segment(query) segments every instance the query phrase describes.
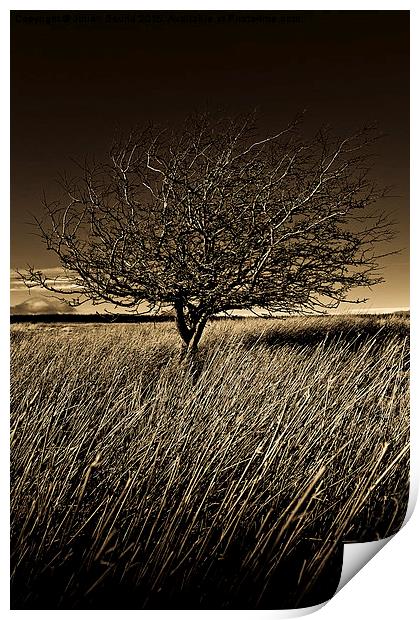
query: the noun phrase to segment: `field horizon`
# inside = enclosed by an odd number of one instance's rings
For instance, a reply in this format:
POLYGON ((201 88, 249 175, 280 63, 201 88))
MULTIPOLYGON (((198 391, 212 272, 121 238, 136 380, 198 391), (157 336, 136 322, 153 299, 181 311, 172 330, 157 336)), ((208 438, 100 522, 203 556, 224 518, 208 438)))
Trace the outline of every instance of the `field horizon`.
MULTIPOLYGON (((175 320, 175 315, 173 311, 164 311, 159 314, 127 312, 88 312, 84 313, 72 312, 43 312, 21 313, 13 311, 15 306, 10 307, 10 323, 25 322, 93 322, 104 323, 127 322, 145 322, 170 322, 175 320)), ((232 320, 253 320, 257 319, 268 320, 285 320, 289 318, 304 317, 320 318, 339 317, 343 318, 385 316, 389 317, 396 316, 410 317, 410 308, 382 308, 369 310, 364 310, 350 312, 318 313, 275 314, 259 314, 251 311, 246 314, 238 314, 232 313, 228 315, 220 313, 209 317, 209 321, 232 320)))

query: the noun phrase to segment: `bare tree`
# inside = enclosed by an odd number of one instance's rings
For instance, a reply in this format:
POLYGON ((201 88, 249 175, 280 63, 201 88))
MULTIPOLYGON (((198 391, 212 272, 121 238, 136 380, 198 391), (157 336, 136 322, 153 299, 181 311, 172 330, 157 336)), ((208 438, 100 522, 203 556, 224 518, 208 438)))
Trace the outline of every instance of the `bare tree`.
POLYGON ((150 126, 115 142, 105 163, 83 163, 78 178, 62 178, 63 198, 56 202, 45 202, 46 216, 36 224, 46 247, 56 254, 67 275, 53 281, 32 267, 23 276, 28 286, 41 286, 62 295, 77 296, 77 302, 109 303, 136 311, 147 302, 148 312, 169 306, 175 309, 178 329, 186 351, 196 348, 210 315, 235 309, 263 309, 270 312, 319 311, 338 306, 355 287, 370 287, 380 282, 378 243, 392 239, 392 224, 383 213, 372 213, 371 205, 385 194, 371 179, 370 145, 375 141, 375 131, 369 126, 348 137, 339 139, 324 130, 308 141, 300 138, 298 120, 273 135, 259 135, 253 115, 237 119, 216 118, 207 114, 189 118, 179 131, 167 131, 150 126))

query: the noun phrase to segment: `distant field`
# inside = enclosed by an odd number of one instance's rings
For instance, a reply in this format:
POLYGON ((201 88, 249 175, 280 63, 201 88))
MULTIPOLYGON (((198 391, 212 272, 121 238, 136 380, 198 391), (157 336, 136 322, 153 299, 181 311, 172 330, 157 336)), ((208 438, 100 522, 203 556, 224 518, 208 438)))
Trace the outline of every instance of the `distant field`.
POLYGON ((404 519, 408 497, 409 473, 409 318, 403 314, 394 316, 295 318, 272 320, 217 321, 208 325, 195 362, 179 363, 179 343, 174 324, 18 324, 12 326, 11 448, 12 568, 12 609, 272 608, 314 605, 333 595, 341 573, 342 541, 376 540, 396 532, 404 519))

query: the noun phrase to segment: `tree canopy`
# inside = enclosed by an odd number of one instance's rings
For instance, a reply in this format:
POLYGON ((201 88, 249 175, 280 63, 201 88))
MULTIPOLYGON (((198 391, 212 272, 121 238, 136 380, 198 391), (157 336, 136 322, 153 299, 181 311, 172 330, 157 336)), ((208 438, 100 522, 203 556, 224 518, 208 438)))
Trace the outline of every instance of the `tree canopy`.
MULTIPOLYGON (((139 311, 146 304, 150 312, 169 306, 175 309, 180 336, 188 349, 196 347, 208 318, 217 313, 241 309, 275 312, 312 312, 337 307, 355 287, 370 287, 382 281, 379 260, 384 254, 381 242, 393 238, 392 224, 385 214, 370 208, 386 192, 371 179, 371 147, 378 133, 370 126, 341 139, 322 129, 309 139, 302 138, 298 119, 274 133, 263 135, 258 129, 254 115, 232 118, 204 114, 190 117, 180 129, 169 130, 150 125, 114 142, 106 161, 83 163, 75 177, 62 176, 62 197, 56 201, 44 201, 45 217, 36 220, 37 229, 48 250, 56 254, 65 274, 55 281, 31 267, 23 276, 28 286, 41 286, 56 293, 72 296, 76 304, 89 300, 139 311)), ((352 303, 366 301, 357 297, 352 303)))

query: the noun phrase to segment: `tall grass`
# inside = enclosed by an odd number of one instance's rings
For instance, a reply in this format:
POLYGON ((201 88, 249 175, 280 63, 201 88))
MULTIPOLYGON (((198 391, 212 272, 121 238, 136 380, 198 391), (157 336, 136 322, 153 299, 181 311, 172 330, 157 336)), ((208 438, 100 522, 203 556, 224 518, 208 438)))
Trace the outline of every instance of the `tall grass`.
POLYGON ((333 595, 340 576, 342 542, 383 538, 398 530, 405 515, 408 491, 408 330, 406 318, 386 320, 377 317, 345 319, 331 317, 277 321, 216 322, 208 327, 199 355, 192 365, 179 363, 178 342, 172 325, 14 327, 12 331, 12 608, 225 608, 290 607, 316 604, 333 595))

